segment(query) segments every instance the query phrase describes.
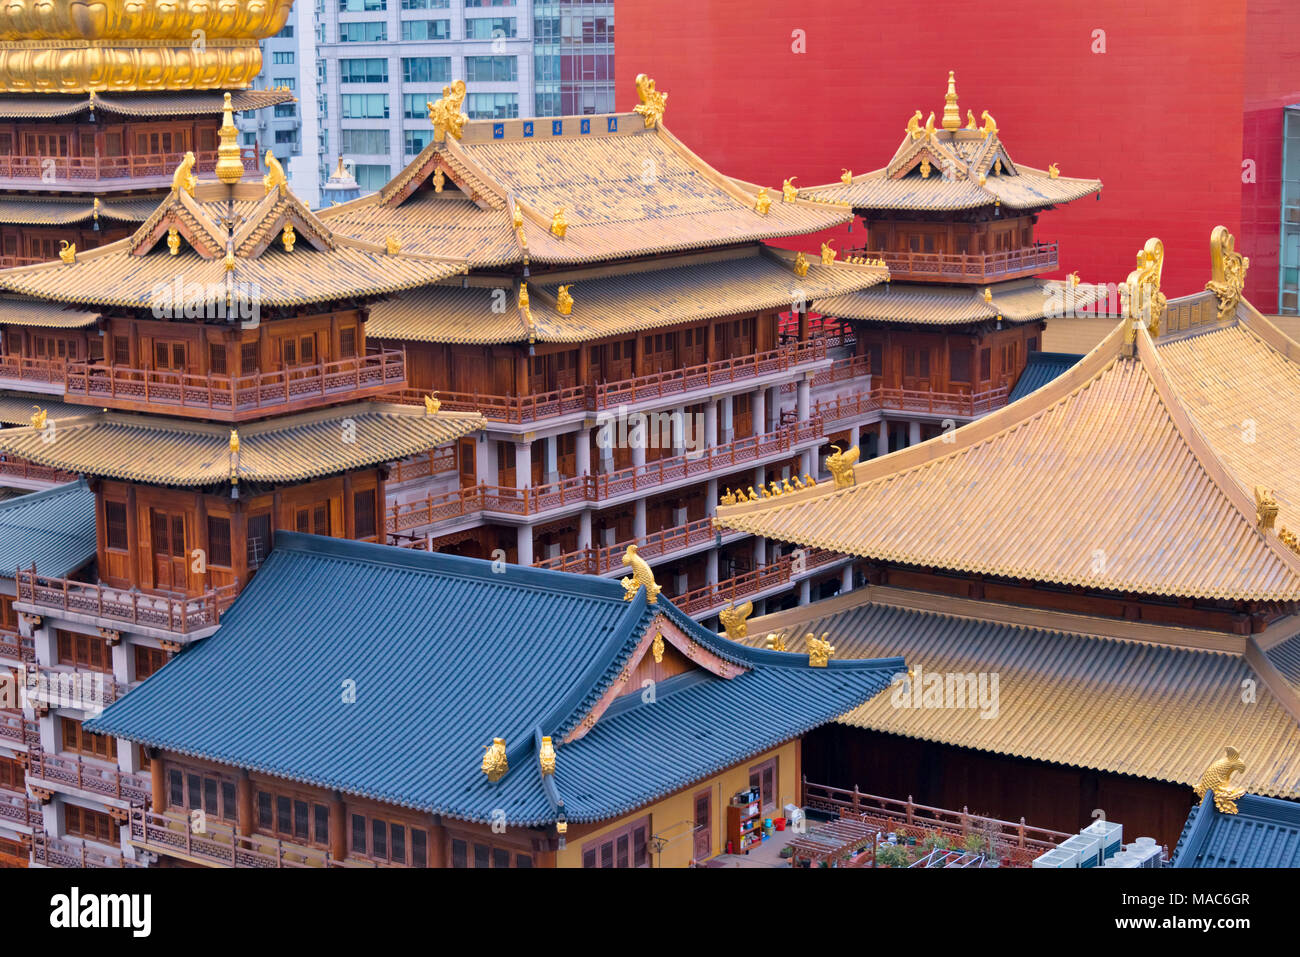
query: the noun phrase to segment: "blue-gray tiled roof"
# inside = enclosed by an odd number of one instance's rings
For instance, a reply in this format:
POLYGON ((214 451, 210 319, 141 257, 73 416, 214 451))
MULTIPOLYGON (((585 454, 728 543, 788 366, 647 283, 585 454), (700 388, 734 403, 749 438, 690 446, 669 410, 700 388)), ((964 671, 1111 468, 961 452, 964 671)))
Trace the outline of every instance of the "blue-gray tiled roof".
POLYGON ((903 666, 901 659, 835 660, 825 669, 808 667, 807 656, 736 645, 699 626, 663 598, 651 607, 642 593, 628 603, 618 581, 511 565, 498 575, 489 561, 281 532, 271 555, 211 637, 193 645, 86 727, 157 747, 383 801, 468 820, 489 820, 499 809, 511 824, 538 825, 556 820, 559 800, 570 822, 616 817, 831 720, 878 693, 903 666), (567 745, 560 742, 620 674, 656 614, 663 614, 705 649, 748 670, 729 680, 698 669, 658 683, 652 704, 636 693, 617 700, 586 735, 567 745), (483 749, 495 735, 507 741, 510 771, 495 785, 481 772, 483 749), (552 735, 557 751, 557 774, 544 784, 537 765, 539 736, 552 735), (347 682, 355 682, 355 703, 345 703, 347 682))
POLYGON ((1031 352, 1028 356, 1026 366, 1009 395, 1008 401, 1013 402, 1039 389, 1073 367, 1084 356, 1075 354, 1050 352, 1031 352))
POLYGON ((62 578, 85 564, 96 555, 95 498, 84 479, 0 502, 0 576, 12 579, 18 567, 29 568, 34 564, 40 573, 62 578))
POLYGON ((1207 793, 1204 801, 1193 808, 1188 818, 1174 855, 1172 866, 1183 868, 1300 868, 1300 803, 1250 794, 1236 800, 1237 814, 1223 814, 1214 806, 1212 793, 1207 793))

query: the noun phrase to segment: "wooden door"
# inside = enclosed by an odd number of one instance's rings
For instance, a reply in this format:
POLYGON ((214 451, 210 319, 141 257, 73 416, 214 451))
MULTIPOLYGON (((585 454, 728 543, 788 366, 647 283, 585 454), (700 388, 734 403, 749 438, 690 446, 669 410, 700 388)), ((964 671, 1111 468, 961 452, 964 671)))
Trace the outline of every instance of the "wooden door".
POLYGON ((694 837, 693 860, 702 861, 712 856, 712 825, 711 820, 712 790, 705 790, 695 795, 694 812, 694 837))
POLYGON ((154 339, 154 370, 159 371, 172 371, 178 373, 184 373, 187 368, 187 344, 182 340, 176 340, 154 339))
POLYGON ((154 579, 155 588, 166 591, 183 591, 186 587, 186 557, 184 515, 180 513, 171 513, 151 508, 150 513, 154 579))
POLYGON ((776 776, 777 770, 776 758, 750 769, 750 787, 759 789, 762 810, 766 812, 775 809, 777 801, 776 790, 776 776))
POLYGON ((459 484, 461 488, 471 487, 477 484, 476 455, 476 441, 471 437, 460 439, 458 447, 459 471, 459 484))

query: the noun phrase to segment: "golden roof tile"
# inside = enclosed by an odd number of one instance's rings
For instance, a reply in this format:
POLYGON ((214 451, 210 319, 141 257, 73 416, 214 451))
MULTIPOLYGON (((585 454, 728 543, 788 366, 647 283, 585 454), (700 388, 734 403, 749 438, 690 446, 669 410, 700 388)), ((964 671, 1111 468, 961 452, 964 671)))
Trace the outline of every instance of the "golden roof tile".
MULTIPOLYGON (((244 424, 239 429, 238 475, 241 481, 269 483, 297 482, 399 459, 442 445, 486 426, 484 418, 476 413, 440 412, 432 415, 412 406, 362 402, 244 424), (355 441, 340 441, 346 430, 355 441)), ((58 422, 58 441, 46 442, 41 432, 28 427, 0 431, 0 450, 40 464, 72 472, 138 482, 194 487, 225 484, 230 478, 230 426, 158 416, 99 411, 93 416, 58 422)))
POLYGON ((95 324, 99 316, 99 311, 72 308, 61 303, 24 299, 8 296, 0 296, 0 326, 27 326, 53 328, 84 328, 95 324))
MULTIPOLYGON (((223 109, 223 93, 215 90, 207 91, 188 90, 175 92, 119 93, 89 95, 45 94, 0 95, 0 118, 11 119, 59 118, 93 110, 100 112, 136 117, 221 114, 223 109)), ((256 110, 287 102, 297 102, 291 91, 283 90, 248 90, 231 90, 233 110, 237 112, 256 110)))
MULTIPOLYGON (((838 658, 864 658, 901 654, 914 674, 915 688, 901 682, 838 720, 847 725, 959 747, 1194 786, 1208 762, 1228 739, 1253 757, 1241 782, 1253 793, 1300 798, 1300 723, 1291 708, 1297 696, 1284 683, 1270 684, 1251 662, 1261 661, 1254 638, 1238 637, 1239 646, 1229 651, 1162 643, 1155 628, 1147 640, 1117 640, 1112 621, 1057 614, 1050 625, 1026 624, 1016 608, 883 588, 871 588, 750 622, 748 643, 760 644, 768 631, 830 633, 838 658), (966 707, 921 707, 928 677, 951 675, 997 677, 996 719, 985 718, 977 700, 966 707), (1247 681, 1256 689, 1256 699, 1244 705, 1240 691, 1247 681)), ((1300 632, 1300 621, 1290 618, 1289 629, 1300 632)), ((1174 638, 1181 629, 1162 629, 1174 638)))
MULTIPOLYGON (((1153 342, 1145 327, 1137 332, 1136 347, 1124 345, 1126 320, 1069 372, 1017 402, 945 436, 855 466, 851 488, 827 483, 777 499, 718 508, 720 526, 889 562, 1060 584, 1154 595, 1273 601, 1300 601, 1300 558, 1270 531, 1258 529, 1249 482, 1276 481, 1280 500, 1298 482, 1283 481, 1281 456, 1264 467, 1258 452, 1231 453, 1228 424, 1235 413, 1238 432, 1249 405, 1234 397, 1240 378, 1220 383, 1219 413, 1196 410, 1201 398, 1178 384, 1202 374, 1198 368, 1173 369, 1175 356, 1153 342), (1219 415, 1221 437, 1207 441, 1200 422, 1219 415), (1242 463, 1255 462, 1258 479, 1242 463)), ((1168 320, 1176 329, 1181 313, 1214 312, 1213 297, 1202 295, 1169 303, 1168 320)), ((1297 414, 1287 402, 1273 402, 1272 411, 1259 407, 1261 434, 1297 414)), ((1284 372, 1300 390, 1300 366, 1289 359, 1284 372)))
POLYGON ((933 325, 958 325, 1000 318, 1012 323, 1048 318, 1091 305, 1108 294, 1106 285, 1081 284, 1073 288, 1063 281, 1027 279, 989 284, 993 301, 985 302, 982 287, 899 282, 815 301, 811 307, 814 311, 837 318, 933 325))
MULTIPOLYGON (((94 197, 69 197, 43 196, 37 199, 6 196, 0 198, 0 222, 21 225, 62 225, 92 220, 95 214, 94 197)), ((99 219, 127 222, 142 222, 157 207, 159 200, 157 196, 143 199, 101 199, 98 210, 99 219)))

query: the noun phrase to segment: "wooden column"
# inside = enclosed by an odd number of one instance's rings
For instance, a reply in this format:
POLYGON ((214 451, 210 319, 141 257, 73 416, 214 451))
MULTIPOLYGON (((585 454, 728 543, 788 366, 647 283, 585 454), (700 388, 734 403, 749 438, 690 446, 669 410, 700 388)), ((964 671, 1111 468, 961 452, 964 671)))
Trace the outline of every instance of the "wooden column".
POLYGON ((237 782, 237 827, 239 835, 246 836, 253 834, 255 830, 253 791, 250 778, 246 770, 241 769, 237 782))
POLYGON ((446 868, 450 867, 449 854, 449 844, 445 828, 436 815, 429 830, 430 836, 430 845, 428 851, 428 865, 432 868, 446 868))
POLYGON ((346 832, 346 807, 338 791, 332 794, 330 805, 330 854, 335 860, 343 861, 347 855, 346 832))
POLYGON ((152 803, 154 813, 162 814, 166 808, 166 769, 160 752, 151 758, 151 767, 152 803))
MULTIPOLYGON (((343 537, 350 540, 356 538, 355 527, 355 517, 353 508, 352 489, 352 473, 344 473, 342 478, 343 516, 344 522, 343 537)), ((381 507, 377 497, 377 509, 381 507)))

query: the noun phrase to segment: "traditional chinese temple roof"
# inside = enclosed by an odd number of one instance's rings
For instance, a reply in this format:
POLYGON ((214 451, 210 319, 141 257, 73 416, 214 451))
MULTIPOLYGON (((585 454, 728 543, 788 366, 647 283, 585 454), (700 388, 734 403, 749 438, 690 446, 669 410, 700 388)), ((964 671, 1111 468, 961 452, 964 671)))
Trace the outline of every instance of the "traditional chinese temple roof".
POLYGON ((1235 799, 1236 813, 1225 813, 1216 807, 1213 791, 1207 791, 1201 803, 1191 810, 1170 865, 1177 868, 1300 868, 1300 803, 1248 794, 1235 799))
POLYGON ((94 325, 100 314, 98 310, 81 309, 67 306, 61 303, 26 299, 10 296, 0 295, 0 326, 27 326, 53 328, 82 328, 94 325))
POLYGON ((12 578, 17 568, 30 566, 34 562, 49 575, 66 576, 94 558, 96 551, 95 496, 83 480, 0 502, 0 577, 12 578))
POLYGON ((1126 344, 1127 319, 1075 367, 1026 397, 953 433, 853 467, 851 488, 824 482, 811 489, 718 509, 717 523, 724 527, 883 561, 947 570, 1149 595, 1291 602, 1300 600, 1300 556, 1278 536, 1285 526, 1300 527, 1300 477, 1290 453, 1300 438, 1300 349, 1243 300, 1218 321, 1214 295, 1204 293, 1172 302, 1155 339, 1144 326, 1126 344), (1277 495, 1277 532, 1261 519, 1253 489, 1260 484, 1277 495), (1259 441, 1243 440, 1243 421, 1256 423, 1259 441))
MULTIPOLYGON (((574 264, 689 250, 811 233, 849 222, 851 212, 841 205, 792 197, 787 203, 779 186, 766 189, 770 205, 759 200, 759 188, 720 174, 663 127, 662 110, 656 115, 632 113, 530 120, 466 121, 432 142, 379 193, 321 211, 321 216, 338 230, 375 242, 392 233, 408 248, 467 259, 475 267, 521 263, 574 264), (552 230, 553 217, 560 208, 567 226, 552 230)), ((465 85, 447 88, 434 113, 458 110, 465 85)))
POLYGON ((76 473, 163 485, 210 486, 228 483, 233 470, 241 482, 280 483, 301 481, 395 460, 442 445, 484 427, 485 419, 476 413, 439 412, 431 415, 416 407, 373 402, 361 402, 253 422, 239 427, 239 451, 231 453, 229 426, 161 416, 106 411, 79 418, 57 420, 57 441, 50 442, 34 427, 0 430, 0 450, 45 465, 76 473))
POLYGON ((172 304, 190 306, 226 303, 229 289, 264 306, 292 306, 379 295, 422 285, 465 272, 464 262, 395 250, 335 233, 290 191, 286 183, 268 186, 255 182, 202 181, 190 190, 173 188, 130 237, 77 254, 71 263, 59 260, 11 269, 0 274, 0 288, 45 301, 154 309, 172 304), (173 234, 179 242, 174 254, 168 245, 173 234))
POLYGON ((1081 360, 1084 356, 1076 354, 1038 351, 1029 353, 1025 367, 1009 394, 1008 401, 1015 402, 1047 384, 1066 372, 1081 360))
POLYGON ((767 632, 827 634, 838 658, 873 658, 886 649, 905 658, 918 684, 903 698, 901 684, 840 717, 841 724, 975 750, 1194 786, 1228 739, 1250 758, 1239 782, 1258 793, 1300 798, 1300 693, 1279 678, 1259 651, 1266 642, 1300 632, 1300 616, 1284 618, 1260 635, 1240 636, 1048 610, 871 585, 828 600, 748 621, 749 641, 761 645, 767 632), (996 714, 985 718, 975 700, 962 707, 927 707, 925 695, 933 680, 949 675, 997 675, 996 714), (1244 704, 1241 689, 1249 684, 1256 696, 1244 704))
POLYGON ((801 189, 799 195, 812 199, 845 203, 857 210, 957 211, 999 205, 1015 210, 1032 210, 1072 201, 1100 191, 1101 180, 1063 177, 1052 169, 1037 169, 1012 161, 993 118, 985 111, 978 126, 972 110, 967 112, 966 126, 962 126, 953 76, 950 72, 947 100, 940 126, 935 127, 933 112, 923 125, 918 109, 895 155, 885 167, 835 183, 801 189))
POLYGON ((36 395, 13 392, 0 392, 0 425, 29 425, 33 414, 38 407, 46 412, 49 418, 58 419, 86 417, 95 414, 95 409, 91 407, 66 403, 45 395, 36 395))
POLYGON ((94 197, 41 196, 36 198, 3 194, 0 198, 0 222, 22 225, 62 225, 93 220, 97 215, 101 220, 127 222, 143 222, 158 206, 158 197, 103 199, 96 206, 94 197))
POLYGON ((999 320, 1014 324, 1038 320, 1089 306, 1108 295, 1104 284, 1071 286, 1068 282, 1031 278, 991 284, 986 287, 963 285, 937 285, 925 283, 893 283, 814 301, 811 307, 814 311, 838 318, 915 325, 960 325, 999 320), (991 298, 984 298, 986 288, 991 298))
POLYGON ((880 692, 902 660, 830 661, 828 668, 810 667, 807 655, 766 651, 732 643, 699 626, 662 597, 652 604, 641 587, 629 602, 619 581, 510 565, 500 574, 490 562, 279 531, 273 552, 211 637, 195 644, 86 727, 159 748, 457 819, 487 821, 501 811, 510 825, 611 819, 798 736, 880 692), (642 702, 643 686, 630 680, 642 656, 652 653, 687 662, 687 671, 656 683, 653 703, 642 702), (503 737, 510 768, 495 783, 483 772, 484 747, 503 737), (314 595, 311 618, 280 613, 287 595, 314 595), (554 740, 555 774, 538 773, 541 736, 554 740), (355 683, 355 704, 341 702, 340 675, 355 683), (359 641, 356 621, 384 623, 359 641), (274 670, 257 665, 266 659, 281 662, 274 670))
MULTIPOLYGON (((0 95, 0 119, 59 119, 93 111, 135 118, 154 118, 168 116, 205 115, 220 115, 223 111, 223 95, 221 91, 186 90, 171 92, 114 92, 107 95, 42 93, 0 95)), ((252 111, 297 100, 288 89, 248 90, 231 91, 232 105, 235 112, 252 111)))
POLYGON ((414 290, 397 298, 374 304, 367 327, 368 336, 378 339, 486 344, 525 341, 571 343, 721 316, 773 308, 831 293, 864 288, 883 282, 887 275, 885 268, 838 262, 824 265, 817 256, 807 257, 808 271, 802 278, 795 272, 793 253, 755 245, 667 259, 536 276, 529 284, 529 307, 518 307, 518 283, 476 284, 468 288, 436 286, 414 290), (569 315, 561 314, 558 307, 559 286, 565 284, 573 301, 569 315))

